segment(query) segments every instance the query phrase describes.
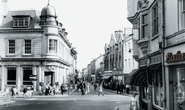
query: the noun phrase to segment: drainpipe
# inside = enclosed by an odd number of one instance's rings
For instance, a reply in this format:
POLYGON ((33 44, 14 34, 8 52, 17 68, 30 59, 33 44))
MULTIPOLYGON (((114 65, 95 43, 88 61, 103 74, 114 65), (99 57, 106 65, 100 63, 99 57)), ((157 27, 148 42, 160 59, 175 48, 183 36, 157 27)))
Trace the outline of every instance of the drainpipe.
POLYGON ((164 110, 167 110, 166 105, 167 102, 166 97, 166 91, 167 93, 166 86, 166 77, 165 73, 166 75, 165 70, 165 53, 164 53, 166 41, 165 40, 165 0, 162 0, 162 70, 163 84, 163 90, 164 94, 163 101, 164 103, 163 104, 164 110))

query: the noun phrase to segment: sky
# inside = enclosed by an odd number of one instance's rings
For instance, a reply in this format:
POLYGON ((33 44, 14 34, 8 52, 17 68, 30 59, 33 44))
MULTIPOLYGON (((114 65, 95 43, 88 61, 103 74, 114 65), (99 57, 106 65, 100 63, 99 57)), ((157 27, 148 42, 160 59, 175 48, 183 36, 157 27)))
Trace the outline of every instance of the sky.
MULTIPOLYGON (((77 55, 77 69, 79 69, 86 68, 88 64, 93 60, 91 59, 97 58, 101 55, 99 54, 104 54, 104 47, 106 43, 109 44, 111 36, 111 34, 114 34, 114 31, 118 30, 122 30, 125 28, 131 28, 132 26, 127 19, 127 0, 49 0, 50 5, 51 5, 55 8, 58 19, 63 25, 63 28, 66 28, 66 32, 68 32, 68 36, 67 37, 70 43, 72 43, 72 47, 75 47, 78 54, 77 55)), ((30 9, 40 10, 48 4, 48 0, 8 0, 8 4, 9 10, 30 9)))

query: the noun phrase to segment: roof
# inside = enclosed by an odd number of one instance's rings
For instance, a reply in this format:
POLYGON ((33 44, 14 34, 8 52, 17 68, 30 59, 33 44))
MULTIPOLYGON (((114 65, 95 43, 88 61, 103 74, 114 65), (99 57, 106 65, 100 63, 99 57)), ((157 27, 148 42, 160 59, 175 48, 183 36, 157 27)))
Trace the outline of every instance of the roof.
POLYGON ((40 21, 40 17, 39 17, 41 12, 36 10, 18 10, 14 11, 9 11, 7 15, 5 15, 2 21, 2 23, 0 27, 1 28, 7 28, 11 29, 9 28, 15 29, 13 28, 12 28, 13 20, 13 16, 30 16, 32 18, 30 22, 30 26, 26 29, 34 29, 35 27, 35 23, 39 23, 40 21))

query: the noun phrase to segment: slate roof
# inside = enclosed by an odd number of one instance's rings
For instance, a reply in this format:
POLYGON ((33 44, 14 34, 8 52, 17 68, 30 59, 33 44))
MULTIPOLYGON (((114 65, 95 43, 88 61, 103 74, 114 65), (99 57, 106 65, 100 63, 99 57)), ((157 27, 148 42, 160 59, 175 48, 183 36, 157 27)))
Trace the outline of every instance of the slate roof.
POLYGON ((33 29, 36 27, 34 26, 36 22, 38 25, 40 21, 40 17, 39 17, 41 13, 40 11, 34 10, 17 10, 15 11, 10 11, 6 14, 8 15, 5 15, 2 21, 2 23, 0 27, 1 28, 16 29, 18 28, 13 28, 13 16, 18 16, 20 15, 23 16, 21 15, 26 16, 30 16, 31 18, 29 27, 25 29, 33 29))

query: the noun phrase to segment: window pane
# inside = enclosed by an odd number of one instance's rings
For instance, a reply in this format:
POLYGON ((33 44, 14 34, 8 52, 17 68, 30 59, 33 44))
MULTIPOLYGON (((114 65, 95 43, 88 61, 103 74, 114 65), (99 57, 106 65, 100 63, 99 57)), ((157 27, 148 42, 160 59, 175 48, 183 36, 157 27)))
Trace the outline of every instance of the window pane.
POLYGON ((57 51, 57 40, 51 39, 49 41, 49 53, 55 53, 56 55, 57 51))
POLYGON ((24 67, 23 70, 23 85, 32 85, 32 79, 31 81, 29 77, 32 75, 32 68, 30 67, 24 67))
POLYGON ((28 18, 24 18, 24 27, 27 27, 28 25, 28 18))
POLYGON ((18 26, 18 21, 17 20, 19 19, 14 18, 13 21, 13 26, 16 27, 18 26))
POLYGON ((31 54, 31 40, 25 40, 25 54, 31 54))
POLYGON ((18 20, 19 24, 19 27, 23 27, 23 18, 19 18, 18 20))
POLYGON ((7 84, 10 85, 15 85, 16 83, 16 68, 7 68, 7 84))
POLYGON ((14 54, 15 52, 15 40, 9 40, 9 52, 10 54, 14 54))

